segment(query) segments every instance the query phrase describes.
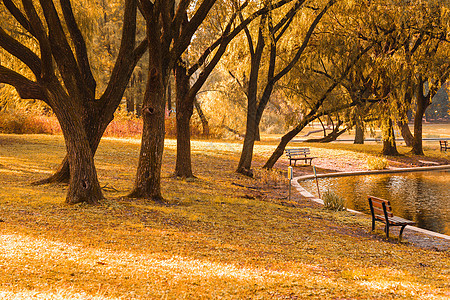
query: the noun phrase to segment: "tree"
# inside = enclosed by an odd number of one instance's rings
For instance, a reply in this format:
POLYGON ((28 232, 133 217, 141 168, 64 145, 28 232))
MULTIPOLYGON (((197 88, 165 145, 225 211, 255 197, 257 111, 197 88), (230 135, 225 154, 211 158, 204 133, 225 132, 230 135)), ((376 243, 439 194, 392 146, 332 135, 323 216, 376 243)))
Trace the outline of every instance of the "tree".
POLYGON ((121 48, 107 88, 100 98, 96 100, 96 82, 92 73, 85 40, 74 15, 70 0, 61 0, 60 5, 61 13, 51 0, 41 0, 39 9, 44 13, 41 17, 33 2, 28 0, 23 1, 23 8, 19 8, 10 0, 4 0, 3 3, 7 10, 30 39, 36 41, 36 47, 32 48, 14 38, 4 28, 0 28, 0 46, 13 57, 21 61, 33 75, 23 75, 17 70, 0 65, 0 82, 14 86, 22 99, 38 99, 46 103, 52 108, 60 123, 66 143, 67 155, 56 174, 45 182, 61 180, 70 176, 68 195, 66 200, 69 204, 83 202, 96 203, 103 197, 97 177, 93 157, 101 137, 108 123, 112 120, 114 112, 119 103, 135 64, 146 49, 142 46, 135 49, 136 11, 136 1, 126 0, 121 48), (63 28, 67 28, 67 34, 63 28))
MULTIPOLYGON (((279 8, 293 0, 283 0, 272 4, 271 7, 264 7, 249 14, 246 18, 242 18, 238 24, 234 24, 237 16, 242 15, 243 11, 248 5, 249 1, 246 1, 240 4, 236 1, 232 2, 234 10, 231 14, 218 38, 215 38, 198 57, 195 63, 188 68, 186 63, 180 59, 175 68, 177 92, 177 108, 176 112, 177 120, 177 155, 175 171, 175 176, 187 178, 193 176, 191 164, 190 147, 190 136, 189 123, 192 115, 197 93, 198 93, 215 68, 225 52, 230 42, 255 19, 259 16, 267 13, 271 10, 279 8), (199 72, 193 81, 194 75, 199 72)), ((198 38, 203 38, 205 34, 200 33, 198 38)))
MULTIPOLYGON (((327 11, 336 1, 332 0, 327 3, 314 18, 313 22, 309 25, 305 35, 291 57, 285 59, 286 63, 284 67, 280 67, 277 59, 280 41, 293 23, 295 17, 304 5, 305 1, 300 0, 294 2, 291 8, 280 17, 277 21, 272 10, 261 17, 259 25, 255 39, 247 28, 245 32, 249 49, 251 65, 248 85, 246 93, 247 100, 247 120, 245 137, 237 172, 245 175, 252 176, 251 166, 254 144, 257 138, 259 132, 258 128, 264 111, 268 103, 276 83, 286 75, 296 65, 306 48, 315 28, 327 11), (260 97, 258 97, 258 87, 261 65, 265 47, 268 46, 269 65, 267 71, 267 77, 260 97), (265 36, 266 32, 269 37, 265 36)), ((267 5, 271 5, 269 1, 267 5)))
POLYGON ((133 190, 130 194, 131 197, 152 199, 157 202, 164 201, 161 194, 160 177, 164 144, 164 122, 167 84, 170 72, 174 69, 175 64, 191 43, 192 38, 196 31, 208 14, 217 0, 192 1, 186 0, 177 1, 173 0, 166 1, 160 0, 151 1, 145 0, 139 0, 139 6, 146 22, 146 34, 148 43, 149 55, 148 76, 146 90, 142 107, 143 129, 141 147, 135 183, 133 190), (190 6, 196 6, 189 16, 190 6))

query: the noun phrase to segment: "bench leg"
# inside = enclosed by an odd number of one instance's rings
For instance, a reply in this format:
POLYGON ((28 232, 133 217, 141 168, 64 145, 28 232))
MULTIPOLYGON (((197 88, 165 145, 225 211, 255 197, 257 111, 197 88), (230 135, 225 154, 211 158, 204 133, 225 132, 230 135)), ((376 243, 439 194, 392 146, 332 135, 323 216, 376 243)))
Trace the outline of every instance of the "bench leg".
POLYGON ((376 230, 375 229, 375 220, 376 219, 372 218, 372 231, 376 230))
POLYGON ((402 238, 402 234, 404 229, 406 226, 405 224, 403 227, 402 225, 399 235, 399 239, 398 237, 399 241, 400 242, 402 238))
POLYGON ((385 231, 387 239, 389 239, 389 224, 387 223, 385 227, 385 231))

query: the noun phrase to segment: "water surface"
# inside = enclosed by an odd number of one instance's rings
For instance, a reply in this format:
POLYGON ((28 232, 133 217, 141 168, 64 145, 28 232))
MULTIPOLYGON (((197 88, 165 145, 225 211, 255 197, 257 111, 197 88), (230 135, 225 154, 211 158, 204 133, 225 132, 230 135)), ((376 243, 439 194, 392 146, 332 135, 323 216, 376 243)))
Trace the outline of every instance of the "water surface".
MULTIPOLYGON (((328 189, 333 191, 345 199, 347 207, 359 211, 370 213, 367 196, 370 195, 389 200, 392 206, 394 214, 407 219, 416 221, 418 227, 450 235, 450 170, 443 171, 416 172, 408 173, 367 175, 318 179, 321 194, 328 189)), ((317 188, 314 180, 308 180, 306 181, 300 181, 300 185, 313 194, 317 196, 317 188)))

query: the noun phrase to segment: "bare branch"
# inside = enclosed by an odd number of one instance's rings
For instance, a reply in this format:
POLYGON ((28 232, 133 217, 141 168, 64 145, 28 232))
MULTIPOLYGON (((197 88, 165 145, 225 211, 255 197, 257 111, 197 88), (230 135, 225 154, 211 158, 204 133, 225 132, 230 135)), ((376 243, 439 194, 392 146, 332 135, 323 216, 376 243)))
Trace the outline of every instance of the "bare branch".
POLYGON ((22 99, 38 99, 48 103, 48 99, 47 99, 43 90, 37 83, 30 80, 20 74, 0 65, 0 83, 8 84, 14 87, 22 99))
POLYGON ((39 58, 35 53, 13 38, 9 35, 0 27, 0 46, 11 54, 19 59, 28 66, 38 79, 41 75, 41 62, 39 58))

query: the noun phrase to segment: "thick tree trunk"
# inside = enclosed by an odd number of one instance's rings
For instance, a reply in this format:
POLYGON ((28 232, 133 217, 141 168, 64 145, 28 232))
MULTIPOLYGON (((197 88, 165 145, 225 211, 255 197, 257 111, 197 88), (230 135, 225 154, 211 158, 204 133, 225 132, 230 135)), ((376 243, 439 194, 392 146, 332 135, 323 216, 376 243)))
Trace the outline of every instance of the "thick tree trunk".
POLYGON ((400 128, 401 134, 405 142, 406 146, 411 147, 413 146, 413 143, 414 137, 411 132, 408 124, 408 120, 402 120, 397 122, 398 127, 400 128))
POLYGON ((143 122, 143 129, 140 153, 134 189, 129 196, 133 198, 146 198, 159 202, 163 201, 160 188, 162 159, 164 147, 165 117, 165 102, 164 87, 160 70, 152 68, 149 75, 149 80, 147 86, 147 91, 144 100, 142 112, 143 122))
POLYGON ((256 104, 254 107, 249 100, 249 105, 248 109, 247 118, 246 135, 245 133, 244 141, 239 163, 238 165, 237 172, 247 176, 253 177, 253 173, 251 170, 251 166, 253 154, 253 150, 257 131, 256 116, 256 104))
MULTIPOLYGON (((69 131, 70 130, 69 134, 65 134, 66 144, 70 169, 73 170, 70 177, 68 194, 66 200, 67 203, 72 204, 84 202, 91 204, 96 204, 99 200, 103 199, 101 188, 99 184, 94 163, 94 159, 85 132, 80 122, 76 127, 72 121, 69 131)), ((62 125, 60 127, 68 127, 62 125)))
POLYGON ((67 203, 72 204, 84 202, 91 204, 95 204, 103 198, 94 163, 93 152, 89 144, 89 140, 82 121, 82 107, 76 106, 75 101, 72 101, 59 84, 50 82, 48 96, 52 107, 60 123, 65 140, 67 152, 67 159, 71 174, 69 184, 69 188, 66 200, 67 203))
POLYGON ((383 138, 383 147, 382 154, 385 155, 398 156, 399 154, 396 147, 394 131, 392 119, 391 121, 390 117, 389 119, 390 120, 386 121, 386 127, 385 132, 383 138))
POLYGON ((180 65, 175 68, 176 78, 176 109, 177 143, 177 151, 175 172, 174 176, 185 178, 189 178, 194 177, 192 170, 191 155, 190 130, 190 120, 193 113, 193 101, 187 98, 187 95, 190 87, 189 84, 189 77, 186 73, 186 68, 180 65))
POLYGON ((147 18, 147 33, 149 54, 148 77, 144 99, 142 106, 143 129, 140 154, 134 188, 129 196, 133 198, 146 198, 158 202, 164 202, 161 192, 161 170, 164 147, 165 125, 165 119, 166 89, 168 68, 163 60, 163 56, 160 39, 161 29, 157 22, 151 14, 147 18))
POLYGON ((364 127, 361 119, 358 115, 356 118, 355 131, 354 144, 364 144, 364 127))
POLYGON ((417 93, 416 97, 417 105, 416 111, 414 119, 414 136, 412 148, 411 152, 416 155, 424 155, 422 141, 422 120, 426 109, 431 103, 429 95, 427 96, 424 95, 423 81, 420 79, 417 89, 417 93))
POLYGON ((288 143, 312 120, 307 121, 309 120, 304 119, 293 129, 284 135, 281 139, 281 140, 276 149, 272 154, 263 167, 263 168, 268 169, 272 169, 275 164, 278 160, 283 154, 288 143))
POLYGON ((209 123, 201 108, 201 106, 197 99, 194 100, 194 105, 198 115, 201 121, 203 129, 203 136, 205 137, 209 137, 210 133, 209 123))

